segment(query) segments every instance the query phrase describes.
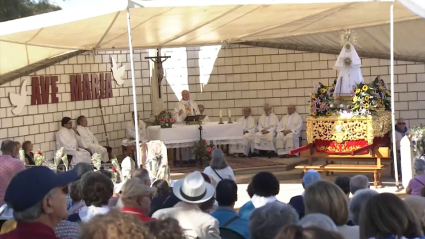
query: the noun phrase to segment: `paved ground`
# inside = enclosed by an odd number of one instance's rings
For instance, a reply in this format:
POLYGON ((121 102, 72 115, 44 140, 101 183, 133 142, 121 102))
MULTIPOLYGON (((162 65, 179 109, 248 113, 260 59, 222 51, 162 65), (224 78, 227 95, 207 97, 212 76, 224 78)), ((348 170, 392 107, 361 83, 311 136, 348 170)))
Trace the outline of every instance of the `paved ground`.
MULTIPOLYGON (((287 203, 291 197, 302 194, 304 190, 301 184, 301 175, 302 171, 297 169, 290 169, 296 165, 305 163, 305 159, 299 158, 291 158, 285 159, 273 158, 271 159, 263 158, 261 159, 279 163, 279 165, 286 164, 289 170, 286 170, 286 166, 280 167, 277 165, 273 167, 262 167, 254 168, 248 172, 246 171, 235 169, 235 173, 238 184, 238 200, 235 206, 238 208, 248 201, 249 201, 249 197, 246 191, 248 180, 256 173, 262 171, 272 171, 278 178, 280 182, 280 192, 277 198, 281 201, 287 203)), ((389 167, 383 171, 382 178, 383 176, 383 187, 378 187, 376 190, 381 193, 386 192, 395 193, 403 197, 405 196, 405 189, 397 189, 394 179, 390 177, 389 167)), ((356 173, 336 173, 327 177, 325 173, 321 173, 323 180, 334 181, 339 176, 346 176, 351 177, 356 175, 356 173)), ((186 173, 191 171, 186 169, 181 172, 177 172, 173 170, 172 177, 174 179, 182 178, 186 173)), ((374 189, 373 184, 373 174, 366 174, 372 183, 370 188, 374 189)), ((244 159, 247 160, 247 164, 251 164, 250 161, 254 161, 257 159, 244 159)), ((193 170, 201 170, 198 168, 193 168, 193 170)))
MULTIPOLYGON (((304 190, 301 183, 302 182, 301 175, 302 171, 297 169, 293 169, 283 173, 279 175, 280 183, 280 192, 277 198, 281 201, 287 203, 291 197, 302 194, 304 190)), ((381 193, 386 192, 394 193, 399 195, 404 198, 405 194, 405 189, 397 189, 394 179, 390 177, 390 173, 388 168, 382 172, 383 182, 383 187, 378 187, 376 190, 373 185, 373 174, 365 174, 369 179, 371 183, 371 189, 374 189, 381 193)), ((249 196, 246 192, 247 184, 238 184, 238 201, 235 207, 239 207, 249 200, 249 196)), ((327 177, 325 173, 321 173, 322 179, 334 182, 338 176, 346 176, 351 177, 357 175, 356 173, 336 173, 327 177)), ((274 160, 284 160, 289 165, 296 161, 301 159, 271 159, 274 160)))

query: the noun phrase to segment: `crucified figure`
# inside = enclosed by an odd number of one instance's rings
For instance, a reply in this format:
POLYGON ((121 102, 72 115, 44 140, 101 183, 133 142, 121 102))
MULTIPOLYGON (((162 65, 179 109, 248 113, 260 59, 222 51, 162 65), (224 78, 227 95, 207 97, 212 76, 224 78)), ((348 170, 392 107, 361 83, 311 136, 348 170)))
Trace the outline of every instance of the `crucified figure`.
POLYGON ((164 76, 164 71, 162 63, 166 61, 171 56, 161 56, 160 53, 160 49, 157 49, 157 55, 154 57, 145 57, 145 59, 149 59, 156 63, 157 71, 158 86, 159 98, 161 98, 161 83, 164 76))

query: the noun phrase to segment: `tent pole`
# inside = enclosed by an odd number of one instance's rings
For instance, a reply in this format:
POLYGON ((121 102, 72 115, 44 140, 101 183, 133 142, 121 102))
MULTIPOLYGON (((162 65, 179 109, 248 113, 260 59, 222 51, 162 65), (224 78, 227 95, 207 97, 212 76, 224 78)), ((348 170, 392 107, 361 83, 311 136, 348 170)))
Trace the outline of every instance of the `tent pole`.
POLYGON ((133 57, 133 53, 132 40, 131 31, 130 16, 129 7, 127 7, 127 16, 128 36, 129 43, 130 59, 131 74, 132 86, 133 106, 134 114, 135 112, 134 119, 136 135, 136 157, 137 167, 141 167, 140 156, 140 151, 139 126, 139 122, 137 106, 136 88, 135 83, 134 62, 133 57))
POLYGON ((391 4, 390 9, 390 70, 391 92, 391 99, 392 131, 391 129, 392 134, 391 136, 393 140, 392 141, 392 148, 394 169, 394 173, 396 182, 396 187, 398 188, 399 186, 397 157, 395 130, 395 109, 394 88, 394 4, 391 4))

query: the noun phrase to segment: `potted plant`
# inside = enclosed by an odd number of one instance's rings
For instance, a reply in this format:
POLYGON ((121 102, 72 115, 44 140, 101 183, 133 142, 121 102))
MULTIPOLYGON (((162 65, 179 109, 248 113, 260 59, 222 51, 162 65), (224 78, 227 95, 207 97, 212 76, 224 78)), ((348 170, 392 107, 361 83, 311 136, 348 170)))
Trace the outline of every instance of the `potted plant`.
POLYGON ((171 113, 172 112, 167 111, 163 111, 159 113, 157 117, 157 124, 159 124, 161 128, 172 128, 172 126, 175 122, 175 121, 171 113))
POLYGON ((195 155, 196 160, 199 161, 201 167, 203 167, 211 158, 212 150, 214 149, 214 145, 213 141, 210 141, 209 143, 205 140, 198 140, 200 141, 195 141, 194 145, 192 148, 193 152, 195 155))

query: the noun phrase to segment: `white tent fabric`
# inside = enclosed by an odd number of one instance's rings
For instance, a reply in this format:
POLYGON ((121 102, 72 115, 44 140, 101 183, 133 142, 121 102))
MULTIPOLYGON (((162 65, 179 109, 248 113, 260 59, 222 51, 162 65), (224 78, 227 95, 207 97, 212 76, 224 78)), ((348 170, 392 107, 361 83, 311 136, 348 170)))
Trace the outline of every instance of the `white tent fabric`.
POLYGON ((425 18, 425 1, 423 0, 399 0, 402 4, 410 10, 423 18, 425 18))
MULTIPOLYGON (((241 0, 219 0, 213 5, 207 5, 206 1, 150 1, 134 0, 129 3, 125 0, 118 0, 111 4, 59 11, 21 19, 0 23, 0 75, 21 68, 49 57, 72 50, 111 49, 128 49, 126 14, 126 7, 130 7, 133 44, 134 48, 150 48, 218 44, 224 41, 230 43, 312 35, 337 31, 348 28, 359 28, 389 24, 389 9, 392 2, 384 0, 380 1, 370 0, 315 0, 257 0, 248 4, 241 0)), ((400 4, 395 3, 395 22, 402 22, 420 18, 400 4)), ((388 35, 385 39, 373 38, 377 45, 389 39, 388 35)), ((400 54, 414 52, 410 48, 406 51, 400 49, 400 54)), ((380 51, 387 50, 381 47, 380 51)), ((416 43, 412 47, 420 45, 416 43)))

